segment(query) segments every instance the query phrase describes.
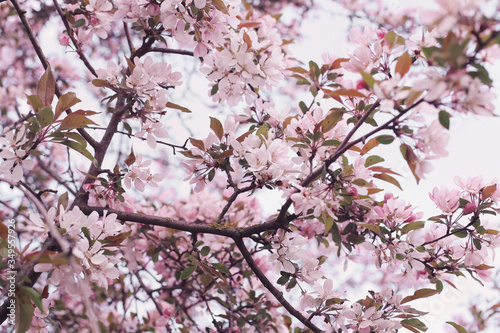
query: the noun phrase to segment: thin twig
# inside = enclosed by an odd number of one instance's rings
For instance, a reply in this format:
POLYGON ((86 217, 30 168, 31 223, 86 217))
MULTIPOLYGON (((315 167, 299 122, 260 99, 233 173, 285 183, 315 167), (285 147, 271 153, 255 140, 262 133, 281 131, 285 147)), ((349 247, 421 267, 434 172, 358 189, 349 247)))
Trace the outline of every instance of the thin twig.
POLYGON ((182 55, 193 56, 194 58, 194 53, 193 51, 185 50, 173 49, 163 48, 151 47, 149 51, 150 52, 155 52, 169 54, 177 54, 182 55))
POLYGON ((265 288, 269 290, 276 298, 283 307, 292 315, 296 318, 307 327, 316 333, 322 332, 323 331, 311 322, 288 302, 283 296, 283 293, 276 288, 269 280, 258 266, 250 253, 241 238, 234 238, 235 243, 251 269, 255 274, 261 282, 265 288))
POLYGON ((53 0, 54 5, 59 15, 60 16, 67 31, 68 35, 72 41, 75 47, 75 49, 80 58, 89 71, 93 74, 94 77, 98 77, 98 76, 95 70, 83 52, 80 44, 73 36, 70 32, 72 28, 70 27, 68 22, 57 1, 58 0, 53 0))

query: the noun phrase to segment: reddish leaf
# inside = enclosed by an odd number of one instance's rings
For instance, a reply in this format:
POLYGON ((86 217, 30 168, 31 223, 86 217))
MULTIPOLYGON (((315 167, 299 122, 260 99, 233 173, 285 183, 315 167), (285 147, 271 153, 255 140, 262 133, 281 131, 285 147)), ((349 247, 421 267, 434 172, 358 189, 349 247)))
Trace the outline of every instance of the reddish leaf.
POLYGON ((399 73, 402 78, 409 70, 412 64, 412 60, 410 55, 406 51, 398 60, 396 64, 396 68, 395 69, 396 73, 399 73))
POLYGON ((385 181, 390 183, 396 186, 400 189, 402 190, 401 186, 397 180, 391 176, 385 173, 380 173, 382 174, 375 174, 374 177, 385 181))
POLYGON ((204 151, 205 149, 204 142, 201 140, 196 139, 192 138, 189 138, 189 139, 191 143, 194 147, 199 148, 199 149, 204 151))
POLYGON ((431 289, 427 288, 423 288, 423 289, 416 290, 413 295, 405 297, 401 302, 401 304, 403 304, 416 299, 427 298, 431 296, 435 295, 441 292, 441 290, 431 289))
POLYGON ((400 147, 401 153, 402 151, 403 156, 407 162, 407 163, 415 178, 417 183, 418 184, 420 180, 419 176, 416 174, 416 170, 418 166, 419 159, 418 158, 410 146, 406 144, 402 144, 400 147))
POLYGON ((493 195, 497 188, 497 186, 498 185, 495 184, 487 186, 482 189, 482 193, 481 200, 485 200, 493 195))
POLYGON ((90 124, 97 125, 96 123, 84 115, 73 112, 65 117, 62 121, 60 126, 58 130, 60 131, 63 130, 73 129, 82 127, 90 124))
POLYGON ((217 118, 211 117, 210 118, 210 127, 214 132, 219 139, 222 139, 224 132, 223 127, 221 123, 217 118))
POLYGON ((55 115, 54 120, 57 120, 62 113, 63 112, 69 108, 82 101, 76 97, 75 93, 72 92, 68 92, 60 97, 56 106, 55 115))
POLYGON ((42 76, 38 84, 37 90, 37 94, 41 99, 44 105, 47 106, 51 105, 55 92, 55 80, 51 70, 50 63, 45 72, 42 76))

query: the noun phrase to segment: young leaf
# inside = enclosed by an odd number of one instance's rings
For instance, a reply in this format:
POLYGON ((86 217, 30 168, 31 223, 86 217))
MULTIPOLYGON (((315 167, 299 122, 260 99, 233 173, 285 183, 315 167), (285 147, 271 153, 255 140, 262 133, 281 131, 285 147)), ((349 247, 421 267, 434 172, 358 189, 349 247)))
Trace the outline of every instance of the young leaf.
POLYGON ((467 333, 466 329, 459 325, 453 322, 449 321, 447 322, 446 323, 450 325, 457 330, 458 333, 467 333))
POLYGON ((385 173, 382 173, 378 174, 374 174, 374 177, 385 181, 390 183, 396 186, 400 189, 402 190, 402 188, 398 181, 393 177, 385 173))
POLYGON ((324 134, 334 128, 337 123, 343 118, 344 111, 345 110, 336 108, 337 109, 331 109, 334 111, 329 113, 329 114, 326 118, 321 121, 321 129, 324 134))
POLYGON ((368 167, 381 162, 386 161, 381 157, 376 155, 372 155, 367 158, 365 162, 365 167, 368 167))
POLYGON ((65 117, 62 121, 60 126, 58 130, 60 131, 63 130, 67 130, 71 129, 80 128, 86 125, 93 124, 93 125, 97 125, 96 123, 87 117, 81 114, 76 113, 78 112, 73 112, 65 117))
POLYGON ((214 132, 219 139, 222 139, 224 132, 222 124, 217 118, 211 117, 210 118, 210 127, 214 132))
POLYGON ((46 106, 39 110, 39 111, 36 116, 38 122, 41 128, 43 128, 49 125, 53 122, 54 118, 54 114, 51 107, 50 106, 46 106))
POLYGON ((439 121, 444 128, 449 129, 450 123, 450 114, 447 112, 442 110, 442 111, 439 112, 439 121))
POLYGON ((62 205, 64 208, 65 209, 67 208, 69 199, 67 191, 60 196, 58 200, 57 207, 58 208, 62 205))
POLYGON ((182 271, 180 276, 181 280, 185 280, 191 276, 195 270, 196 270, 197 266, 188 266, 182 271))
POLYGON ((36 95, 29 95, 31 96, 27 96, 27 100, 28 104, 32 106, 35 112, 36 114, 40 108, 43 108, 44 104, 40 96, 36 95))
POLYGON ((416 290, 412 296, 408 296, 402 299, 401 304, 403 304, 416 299, 425 298, 432 296, 441 292, 441 290, 438 290, 425 288, 423 289, 416 290))
POLYGON ((377 142, 381 143, 382 144, 389 144, 393 142, 394 141, 394 137, 390 135, 381 135, 377 137, 376 138, 377 142))
POLYGON ((46 106, 50 106, 52 102, 55 92, 55 80, 51 70, 50 63, 45 72, 42 76, 38 84, 37 90, 37 94, 41 99, 45 107, 46 106))
POLYGON ((166 105, 166 107, 179 110, 186 113, 191 113, 192 111, 187 108, 171 102, 167 102, 166 105))
POLYGON ((409 145, 405 144, 400 145, 400 150, 415 178, 417 183, 418 184, 420 180, 419 176, 416 174, 416 170, 418 165, 418 158, 409 145))
POLYGON ((81 102, 81 100, 77 98, 75 93, 71 92, 68 92, 60 97, 56 106, 55 115, 54 119, 57 120, 61 114, 63 112, 69 108, 80 102, 81 102))
POLYGON ((397 61, 395 69, 396 73, 399 73, 402 78, 409 70, 412 64, 412 60, 410 55, 406 51, 397 61))
POLYGON ((16 333, 25 333, 29 328, 31 326, 34 310, 29 294, 27 293, 25 289, 18 288, 16 291, 15 313, 16 313, 15 319, 16 323, 16 333))

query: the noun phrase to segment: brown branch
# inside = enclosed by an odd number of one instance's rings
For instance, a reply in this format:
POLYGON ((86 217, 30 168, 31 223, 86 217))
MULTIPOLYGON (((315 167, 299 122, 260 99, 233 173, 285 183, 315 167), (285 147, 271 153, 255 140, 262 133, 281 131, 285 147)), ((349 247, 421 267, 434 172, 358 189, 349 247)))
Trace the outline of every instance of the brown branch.
POLYGON ((239 249, 249 266, 261 282, 265 288, 269 290, 276 298, 279 302, 287 311, 315 333, 319 333, 323 331, 311 322, 296 309, 284 298, 283 293, 276 288, 269 280, 258 266, 250 253, 241 238, 234 238, 235 243, 239 249))
POLYGON ((87 68, 94 76, 94 77, 98 77, 98 76, 95 70, 83 52, 80 44, 73 36, 70 32, 72 28, 70 27, 68 22, 57 1, 58 0, 53 0, 54 5, 56 9, 56 10, 61 18, 70 38, 75 46, 75 50, 84 64, 87 68))
MULTIPOLYGON (((108 215, 112 213, 116 214, 118 219, 125 222, 142 223, 140 224, 152 226, 154 225, 187 232, 199 234, 212 234, 234 238, 240 238, 249 237, 264 232, 278 229, 278 224, 276 219, 259 224, 241 228, 233 228, 222 226, 216 223, 192 222, 188 222, 167 217, 147 215, 139 213, 125 212, 103 207, 90 206, 83 204, 78 206, 82 212, 88 215, 95 211, 103 217, 105 210, 108 215)), ((298 217, 293 214, 287 217, 286 224, 298 217)))
POLYGON ((155 52, 169 54, 177 54, 182 55, 193 56, 194 58, 194 53, 193 51, 185 50, 174 49, 162 48, 151 47, 149 51, 150 52, 155 52))

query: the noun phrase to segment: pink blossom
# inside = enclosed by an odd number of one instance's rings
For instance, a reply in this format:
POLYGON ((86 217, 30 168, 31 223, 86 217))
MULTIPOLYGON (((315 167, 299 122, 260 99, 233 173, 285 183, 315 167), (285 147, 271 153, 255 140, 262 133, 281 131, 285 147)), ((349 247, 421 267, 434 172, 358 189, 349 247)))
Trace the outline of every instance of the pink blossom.
POLYGON ((442 212, 446 214, 451 214, 458 209, 459 205, 460 194, 458 190, 448 190, 447 188, 441 187, 441 190, 434 186, 433 192, 428 195, 435 203, 442 212))

